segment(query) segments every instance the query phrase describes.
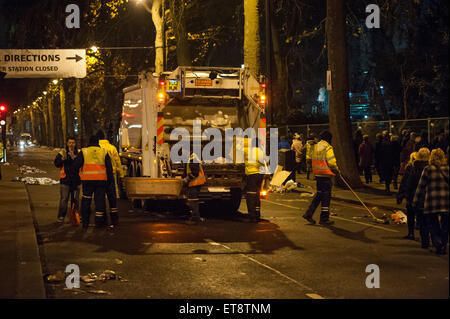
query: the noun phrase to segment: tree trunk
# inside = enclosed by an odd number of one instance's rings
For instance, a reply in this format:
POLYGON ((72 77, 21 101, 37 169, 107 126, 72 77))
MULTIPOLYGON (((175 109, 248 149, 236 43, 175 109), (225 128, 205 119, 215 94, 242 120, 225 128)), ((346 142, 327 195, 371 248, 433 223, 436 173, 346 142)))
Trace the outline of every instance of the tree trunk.
POLYGON ((185 10, 184 0, 170 0, 170 11, 172 26, 173 31, 176 39, 177 47, 177 62, 178 66, 188 66, 192 65, 192 60, 189 45, 186 34, 185 17, 184 8, 185 10))
POLYGON ((81 90, 81 82, 79 78, 77 78, 75 84, 75 107, 77 120, 76 120, 78 132, 77 133, 77 142, 78 146, 81 146, 83 141, 83 137, 82 139, 83 134, 82 121, 82 116, 80 100, 81 90))
POLYGON ((54 126, 54 122, 53 103, 53 97, 49 96, 48 98, 49 126, 49 146, 54 147, 55 147, 55 143, 54 134, 55 133, 54 126))
POLYGON ((66 99, 65 95, 64 82, 61 81, 60 88, 60 102, 61 120, 62 136, 63 140, 62 144, 64 145, 67 135, 67 125, 66 106, 66 99))
POLYGON ((333 136, 333 144, 338 165, 343 175, 353 187, 362 187, 358 169, 356 163, 351 130, 349 99, 348 57, 346 39, 345 8, 345 0, 327 0, 327 17, 326 28, 328 52, 328 62, 331 73, 332 89, 329 93, 329 111, 330 129, 333 136))
POLYGON ((163 72, 164 51, 163 44, 163 20, 160 12, 162 0, 153 0, 151 11, 152 15, 152 19, 156 30, 155 43, 156 50, 155 53, 155 73, 159 73, 163 72))
POLYGON ((46 140, 42 141, 47 147, 49 144, 49 132, 48 113, 48 102, 44 102, 42 105, 44 122, 44 130, 43 130, 45 133, 45 139, 46 140))
POLYGON ((37 139, 36 132, 36 120, 34 114, 32 106, 30 109, 30 119, 31 129, 32 141, 36 139, 37 139))
POLYGON ((288 71, 281 55, 280 49, 278 32, 275 27, 272 20, 271 26, 273 57, 275 62, 276 70, 276 81, 272 81, 273 96, 272 97, 273 104, 273 108, 278 115, 283 114, 287 114, 288 109, 288 105, 286 97, 286 94, 288 82, 288 71), (275 106, 275 100, 277 104, 275 106))
POLYGON ((258 0, 244 0, 244 16, 245 20, 244 27, 244 65, 249 68, 251 74, 257 79, 260 73, 260 46, 259 23, 258 0))

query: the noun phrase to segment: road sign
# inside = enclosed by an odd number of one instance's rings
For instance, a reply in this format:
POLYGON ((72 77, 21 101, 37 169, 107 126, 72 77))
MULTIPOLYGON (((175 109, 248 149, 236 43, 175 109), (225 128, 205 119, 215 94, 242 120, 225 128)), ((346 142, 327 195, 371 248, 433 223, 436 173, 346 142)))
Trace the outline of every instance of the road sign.
POLYGON ((82 78, 86 76, 86 53, 85 49, 81 49, 29 50, 0 50, 0 72, 6 73, 5 78, 70 78, 68 77, 82 78))

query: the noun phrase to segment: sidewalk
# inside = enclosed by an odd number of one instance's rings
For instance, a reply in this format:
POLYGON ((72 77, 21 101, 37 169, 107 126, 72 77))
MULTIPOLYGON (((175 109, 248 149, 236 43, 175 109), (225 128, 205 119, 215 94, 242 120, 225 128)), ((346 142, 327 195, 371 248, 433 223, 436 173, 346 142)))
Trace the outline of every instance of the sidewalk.
POLYGON ((24 184, 20 182, 11 182, 12 178, 18 176, 17 165, 13 164, 5 165, 1 162, 2 178, 0 185, 0 254, 1 258, 0 269, 0 298, 17 299, 46 298, 38 244, 27 192, 24 184))
MULTIPOLYGON (((399 205, 396 201, 396 190, 391 189, 391 196, 384 193, 384 185, 376 182, 369 184, 364 183, 364 188, 360 189, 354 190, 363 202, 371 209, 374 207, 390 210, 400 210, 405 211, 405 202, 399 205)), ((361 205, 359 201, 351 191, 345 188, 341 188, 334 185, 332 191, 332 199, 334 200, 347 202, 349 203, 361 205)), ((316 184, 311 173, 310 180, 306 179, 306 174, 297 174, 296 178, 302 185, 309 186, 308 188, 303 188, 299 187, 294 191, 299 192, 315 192, 316 188, 316 184)), ((399 178, 399 184, 400 182, 400 176, 399 178)), ((377 178, 373 179, 377 181, 377 178)))

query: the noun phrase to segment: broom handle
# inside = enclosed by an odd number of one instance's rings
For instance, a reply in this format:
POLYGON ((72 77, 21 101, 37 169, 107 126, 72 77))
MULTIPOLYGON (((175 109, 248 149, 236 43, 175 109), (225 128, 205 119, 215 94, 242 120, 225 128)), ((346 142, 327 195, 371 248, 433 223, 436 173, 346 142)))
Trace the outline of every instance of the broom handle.
POLYGON ((353 190, 340 173, 339 175, 340 177, 344 182, 350 190, 361 203, 368 211, 372 216, 373 218, 377 219, 371 211, 364 203, 359 197, 353 190))

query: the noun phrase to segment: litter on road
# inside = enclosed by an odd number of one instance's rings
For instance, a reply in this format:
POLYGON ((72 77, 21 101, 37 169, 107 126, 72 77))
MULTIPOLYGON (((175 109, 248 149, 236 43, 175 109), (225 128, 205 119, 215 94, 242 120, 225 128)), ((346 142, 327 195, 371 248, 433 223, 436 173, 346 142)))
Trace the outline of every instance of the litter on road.
POLYGON ((39 169, 35 167, 31 167, 26 165, 22 165, 18 170, 19 170, 21 174, 45 174, 48 172, 39 169))
POLYGON ((23 182, 28 185, 54 185, 59 184, 59 181, 54 180, 50 178, 45 177, 41 178, 30 177, 18 178, 20 177, 16 177, 11 180, 14 182, 19 182, 17 181, 23 182))

